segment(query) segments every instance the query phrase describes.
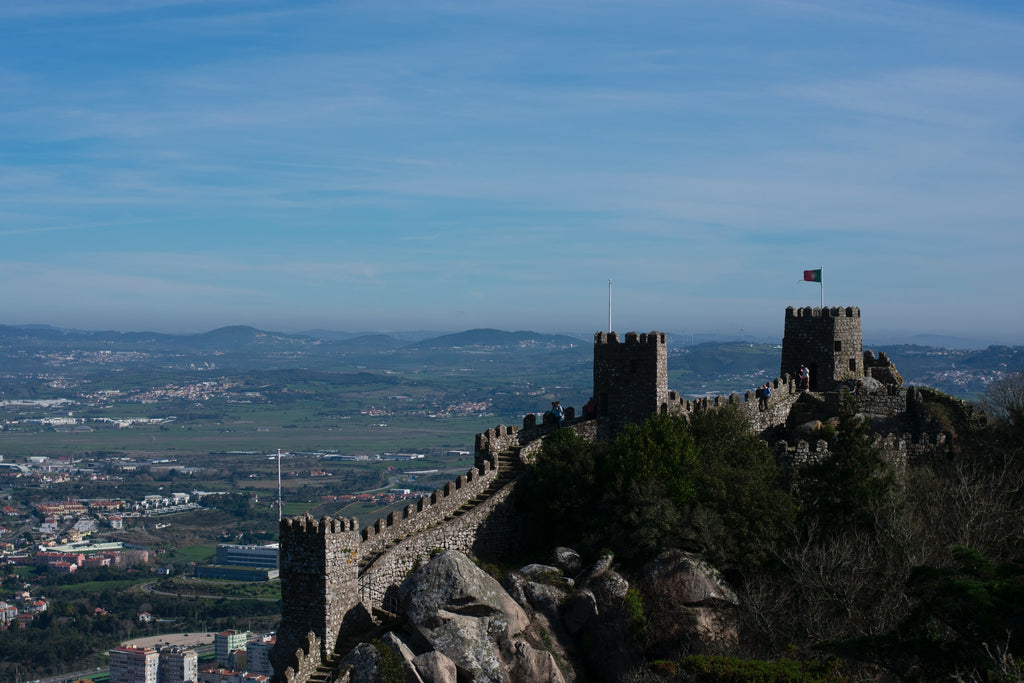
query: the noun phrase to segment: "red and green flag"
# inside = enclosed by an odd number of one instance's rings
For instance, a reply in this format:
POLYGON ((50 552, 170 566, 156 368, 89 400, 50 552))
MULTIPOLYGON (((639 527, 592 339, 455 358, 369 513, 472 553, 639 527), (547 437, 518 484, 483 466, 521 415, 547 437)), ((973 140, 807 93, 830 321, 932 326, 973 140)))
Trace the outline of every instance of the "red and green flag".
POLYGON ((803 270, 803 281, 812 282, 822 282, 822 269, 817 269, 813 270, 803 270))

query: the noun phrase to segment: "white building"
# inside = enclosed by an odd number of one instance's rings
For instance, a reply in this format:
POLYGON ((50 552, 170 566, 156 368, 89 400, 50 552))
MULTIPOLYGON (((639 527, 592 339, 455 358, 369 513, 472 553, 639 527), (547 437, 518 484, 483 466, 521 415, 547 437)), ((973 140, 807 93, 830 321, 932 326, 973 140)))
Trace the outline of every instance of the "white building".
POLYGON ((158 683, 159 656, 157 651, 150 648, 118 647, 109 651, 109 657, 110 683, 158 683))
POLYGON ((249 641, 246 646, 247 658, 246 667, 249 673, 261 674, 270 677, 273 675, 273 669, 269 658, 270 652, 276 642, 276 636, 268 635, 249 641))

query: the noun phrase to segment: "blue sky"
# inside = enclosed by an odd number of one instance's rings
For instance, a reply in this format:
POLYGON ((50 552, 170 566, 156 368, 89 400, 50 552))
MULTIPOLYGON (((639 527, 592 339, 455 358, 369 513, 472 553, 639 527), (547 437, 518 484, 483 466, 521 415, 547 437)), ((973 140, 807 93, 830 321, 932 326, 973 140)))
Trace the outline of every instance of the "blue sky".
POLYGON ((297 2, 150 0, 1 1, 0 12, 0 323, 131 330, 202 331, 233 323, 277 330, 457 330, 481 327, 591 333, 607 326, 608 278, 613 280, 613 328, 779 335, 786 305, 818 305, 818 287, 798 282, 804 269, 823 267, 826 305, 860 305, 866 336, 904 331, 973 336, 1024 344, 1020 275, 1024 244, 1024 10, 1018 2, 807 1, 297 2))

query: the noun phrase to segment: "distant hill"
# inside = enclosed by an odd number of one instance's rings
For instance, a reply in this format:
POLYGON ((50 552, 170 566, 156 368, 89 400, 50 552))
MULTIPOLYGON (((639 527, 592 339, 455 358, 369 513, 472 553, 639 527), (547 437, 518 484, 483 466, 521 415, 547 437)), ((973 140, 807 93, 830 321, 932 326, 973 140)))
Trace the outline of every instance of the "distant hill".
POLYGON ((420 350, 466 348, 564 348, 581 345, 584 341, 565 335, 555 335, 526 331, 516 331, 512 332, 486 328, 480 328, 423 340, 405 348, 420 350))
POLYGON ((915 334, 911 335, 899 335, 887 337, 884 343, 873 340, 865 339, 864 348, 875 348, 883 346, 919 346, 953 350, 976 349, 984 349, 996 343, 991 340, 934 334, 915 334))
POLYGON ((314 339, 305 336, 263 331, 250 326, 240 325, 233 325, 220 328, 201 334, 178 337, 181 344, 196 350, 247 351, 257 348, 288 347, 303 346, 315 343, 314 339))

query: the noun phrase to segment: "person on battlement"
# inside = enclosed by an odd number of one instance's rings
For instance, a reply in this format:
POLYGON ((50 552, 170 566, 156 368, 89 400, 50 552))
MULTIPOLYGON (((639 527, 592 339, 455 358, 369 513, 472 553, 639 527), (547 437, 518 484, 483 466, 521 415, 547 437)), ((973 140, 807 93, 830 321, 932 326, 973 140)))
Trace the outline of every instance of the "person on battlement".
POLYGON ((582 412, 584 419, 594 419, 596 416, 596 401, 592 395, 587 402, 583 407, 582 412))
POLYGON ((554 401, 552 404, 552 409, 551 411, 554 417, 555 421, 555 428, 560 429, 562 425, 564 418, 564 411, 559 401, 554 401))

